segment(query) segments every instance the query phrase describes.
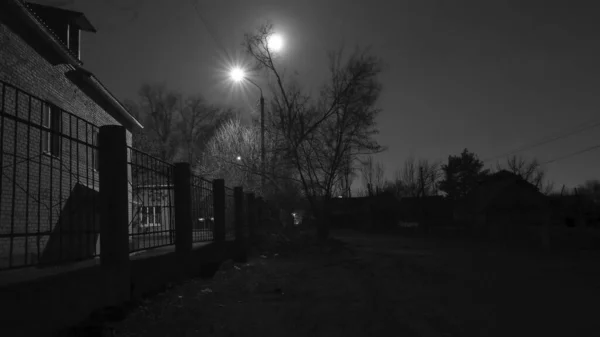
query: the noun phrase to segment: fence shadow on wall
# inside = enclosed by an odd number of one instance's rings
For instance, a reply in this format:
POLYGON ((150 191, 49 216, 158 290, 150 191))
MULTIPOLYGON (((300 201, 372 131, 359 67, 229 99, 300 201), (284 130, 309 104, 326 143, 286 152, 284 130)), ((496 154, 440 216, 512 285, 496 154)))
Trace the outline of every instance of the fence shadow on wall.
POLYGON ((99 130, 97 126, 73 114, 7 83, 0 81, 0 165, 2 172, 0 183, 0 270, 61 264, 83 260, 98 256, 99 219, 98 214, 98 156, 97 137, 99 130))

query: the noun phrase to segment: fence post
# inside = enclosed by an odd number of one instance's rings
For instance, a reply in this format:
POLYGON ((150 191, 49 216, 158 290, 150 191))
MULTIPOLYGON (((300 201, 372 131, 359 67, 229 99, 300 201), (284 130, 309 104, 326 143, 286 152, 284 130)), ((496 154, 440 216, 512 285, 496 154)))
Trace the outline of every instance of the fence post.
POLYGON ((174 190, 175 218, 175 250, 178 255, 185 255, 192 251, 192 238, 193 234, 192 221, 191 194, 191 180, 190 163, 175 163, 173 178, 174 190))
POLYGON ((240 262, 246 262, 246 253, 247 249, 246 244, 247 240, 245 234, 244 227, 245 223, 244 214, 244 195, 242 187, 234 187, 235 213, 235 242, 238 250, 237 259, 240 262))
POLYGON ((249 193, 248 196, 248 214, 247 212, 248 220, 247 218, 248 223, 249 241, 251 244, 255 244, 255 231, 257 211, 256 209, 257 205, 254 193, 249 193))
POLYGON ((264 206, 263 198, 260 196, 256 197, 255 198, 256 218, 255 221, 256 221, 255 226, 258 226, 266 217, 266 211, 267 211, 264 206))
POLYGON ((106 277, 106 294, 110 303, 115 305, 130 299, 130 284, 129 237, 128 224, 129 220, 128 157, 128 151, 126 137, 126 130, 123 126, 110 125, 101 127, 99 131, 99 197, 101 202, 100 211, 100 261, 106 277))
POLYGON ((213 204, 214 218, 214 241, 219 242, 225 241, 226 234, 225 223, 225 184, 223 179, 214 179, 213 182, 213 204))

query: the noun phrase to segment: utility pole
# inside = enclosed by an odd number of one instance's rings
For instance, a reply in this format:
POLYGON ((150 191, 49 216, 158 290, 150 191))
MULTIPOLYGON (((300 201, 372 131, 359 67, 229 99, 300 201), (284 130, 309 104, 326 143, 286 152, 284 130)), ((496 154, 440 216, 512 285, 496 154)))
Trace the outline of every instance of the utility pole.
POLYGON ((264 197, 265 181, 265 110, 265 105, 264 98, 262 94, 262 89, 261 92, 260 100, 261 116, 261 193, 264 197))

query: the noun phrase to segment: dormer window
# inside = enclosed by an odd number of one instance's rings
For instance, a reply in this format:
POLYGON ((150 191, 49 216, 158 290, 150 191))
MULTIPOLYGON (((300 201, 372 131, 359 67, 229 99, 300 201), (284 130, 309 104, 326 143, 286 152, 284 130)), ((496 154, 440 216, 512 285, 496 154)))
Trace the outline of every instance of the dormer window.
POLYGON ((72 53, 79 59, 80 59, 80 29, 76 26, 69 24, 67 26, 67 46, 72 53))
POLYGON ((83 13, 54 7, 31 3, 26 4, 54 34, 69 51, 74 56, 80 59, 80 51, 81 47, 80 40, 81 31, 96 32, 95 28, 90 23, 83 13))

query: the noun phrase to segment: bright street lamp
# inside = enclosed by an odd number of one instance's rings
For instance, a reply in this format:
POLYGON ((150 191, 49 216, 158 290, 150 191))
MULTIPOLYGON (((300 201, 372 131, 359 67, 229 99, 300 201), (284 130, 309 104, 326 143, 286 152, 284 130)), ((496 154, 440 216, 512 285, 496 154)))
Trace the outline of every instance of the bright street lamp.
POLYGON ((245 74, 244 70, 238 67, 234 68, 230 71, 230 76, 235 82, 239 82, 245 79, 245 74))

